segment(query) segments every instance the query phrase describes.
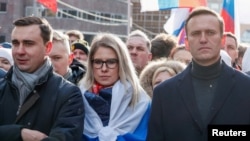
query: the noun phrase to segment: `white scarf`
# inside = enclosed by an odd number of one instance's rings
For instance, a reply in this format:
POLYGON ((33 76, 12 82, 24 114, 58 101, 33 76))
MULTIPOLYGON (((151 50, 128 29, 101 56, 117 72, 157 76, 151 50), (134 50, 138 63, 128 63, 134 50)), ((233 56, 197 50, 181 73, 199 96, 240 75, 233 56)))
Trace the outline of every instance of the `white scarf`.
POLYGON ((138 103, 137 102, 133 109, 133 107, 129 106, 130 100, 131 102, 132 94, 133 90, 130 84, 127 84, 126 86, 119 81, 117 81, 113 87, 112 90, 112 96, 110 113, 109 124, 106 126, 104 128, 101 120, 97 114, 89 104, 84 95, 84 94, 86 90, 84 86, 80 86, 81 91, 83 95, 83 99, 85 108, 84 131, 83 133, 88 136, 92 138, 98 137, 100 141, 116 141, 118 135, 122 135, 128 133, 133 133, 139 124, 150 103, 150 99, 147 94, 143 91, 144 92, 140 93, 138 103))

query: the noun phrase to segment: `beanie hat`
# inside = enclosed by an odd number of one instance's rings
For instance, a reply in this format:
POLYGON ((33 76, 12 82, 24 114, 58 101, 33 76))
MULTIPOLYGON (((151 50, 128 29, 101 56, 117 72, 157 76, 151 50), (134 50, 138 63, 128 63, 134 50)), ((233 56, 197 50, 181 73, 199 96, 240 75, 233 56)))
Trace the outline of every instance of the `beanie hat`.
POLYGON ((12 66, 13 64, 13 57, 12 56, 11 49, 7 48, 0 48, 0 57, 7 59, 12 66))
POLYGON ((77 40, 73 42, 71 46, 71 51, 74 51, 75 49, 79 49, 83 51, 88 55, 89 51, 89 46, 87 41, 83 40, 77 40))

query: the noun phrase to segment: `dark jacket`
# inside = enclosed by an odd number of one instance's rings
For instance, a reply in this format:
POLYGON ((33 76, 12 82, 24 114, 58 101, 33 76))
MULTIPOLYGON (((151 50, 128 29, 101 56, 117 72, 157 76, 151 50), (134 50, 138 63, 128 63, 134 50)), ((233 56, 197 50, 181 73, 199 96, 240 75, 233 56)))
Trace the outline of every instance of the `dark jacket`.
POLYGON ((75 59, 73 59, 73 61, 70 66, 71 70, 72 70, 72 74, 67 80, 77 85, 80 80, 82 79, 86 72, 86 66, 85 66, 75 59))
POLYGON ((250 78, 244 74, 230 67, 223 63, 222 66, 222 72, 219 78, 218 83, 217 89, 215 93, 207 120, 203 122, 196 102, 193 85, 191 73, 191 64, 181 73, 175 77, 168 80, 160 84, 155 88, 154 93, 152 104, 151 114, 149 124, 149 129, 147 139, 149 141, 207 141, 208 137, 207 127, 210 123, 211 125, 226 124, 228 125, 233 124, 250 124, 250 91, 249 87, 250 83, 250 78))
POLYGON ((6 71, 0 68, 0 78, 3 78, 5 76, 6 72, 6 71))
POLYGON ((77 141, 81 140, 82 132, 83 134, 84 108, 83 101, 81 93, 78 87, 68 82, 53 72, 51 68, 48 74, 44 79, 41 84, 35 86, 34 90, 31 93, 26 99, 20 111, 18 117, 17 114, 19 102, 19 94, 17 88, 11 83, 12 70, 9 71, 4 79, 0 79, 0 141, 22 141, 20 131, 21 128, 26 128, 40 131, 50 136, 43 141, 77 141))

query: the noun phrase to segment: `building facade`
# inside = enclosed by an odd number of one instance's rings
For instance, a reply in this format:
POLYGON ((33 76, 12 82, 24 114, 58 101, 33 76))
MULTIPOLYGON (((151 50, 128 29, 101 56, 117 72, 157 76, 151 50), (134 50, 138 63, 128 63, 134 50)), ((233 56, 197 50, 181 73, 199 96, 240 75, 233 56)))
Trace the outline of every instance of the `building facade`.
POLYGON ((47 19, 50 23, 54 29, 64 32, 68 30, 75 29, 80 30, 84 35, 86 40, 90 42, 95 34, 99 32, 108 32, 116 34, 120 37, 125 38, 128 33, 128 28, 130 28, 128 25, 128 5, 127 1, 123 0, 64 0, 58 1, 58 12, 54 13, 49 10, 43 6, 35 0, 0 0, 0 27, 1 25, 0 34, 0 42, 6 41, 10 42, 10 34, 13 27, 12 22, 16 19, 25 16, 29 16, 34 15, 42 17, 47 19))

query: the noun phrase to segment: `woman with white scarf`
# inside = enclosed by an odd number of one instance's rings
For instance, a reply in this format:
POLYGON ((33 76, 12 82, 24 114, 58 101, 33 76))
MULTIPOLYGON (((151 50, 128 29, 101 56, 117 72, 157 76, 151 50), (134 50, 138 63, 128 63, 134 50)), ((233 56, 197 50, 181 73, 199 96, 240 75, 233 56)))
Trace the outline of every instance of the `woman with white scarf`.
POLYGON ((81 81, 79 86, 82 92, 84 101, 85 112, 83 140, 96 141, 135 141, 142 141, 146 140, 150 105, 151 102, 149 97, 140 85, 136 72, 131 60, 126 46, 122 40, 113 34, 105 33, 101 33, 93 39, 89 54, 87 71, 84 78, 81 81))

